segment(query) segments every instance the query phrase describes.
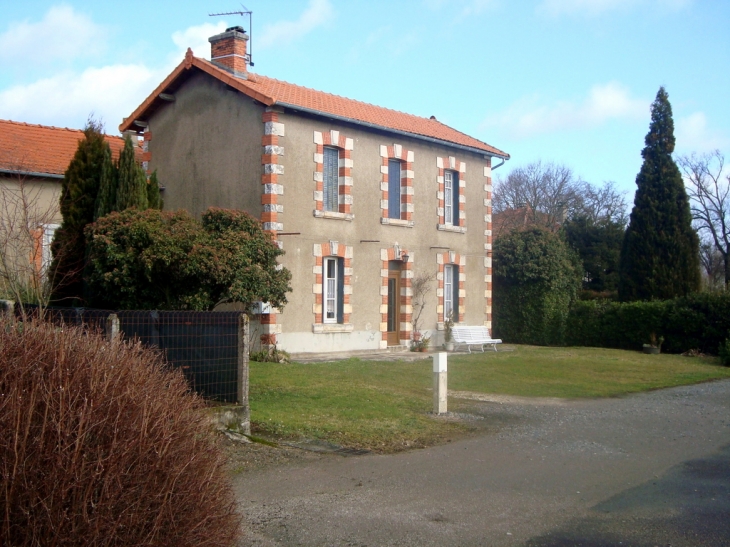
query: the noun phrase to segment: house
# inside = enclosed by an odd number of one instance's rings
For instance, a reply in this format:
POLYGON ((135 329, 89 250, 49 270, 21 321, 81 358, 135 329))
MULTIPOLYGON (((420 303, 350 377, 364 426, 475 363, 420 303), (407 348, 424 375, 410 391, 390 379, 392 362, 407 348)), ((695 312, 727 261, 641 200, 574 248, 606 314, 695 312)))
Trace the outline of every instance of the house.
POLYGON ((247 36, 240 26, 211 37, 211 62, 194 56, 189 48, 183 61, 121 125, 121 131, 137 130, 143 138, 143 157, 149 172, 156 168, 165 185, 165 209, 183 208, 198 216, 210 206, 240 209, 257 216, 285 251, 281 263, 292 272, 292 292, 285 310, 270 309, 264 302, 257 310, 263 342, 296 352, 352 351, 407 347, 413 336, 413 321, 419 310, 411 286, 415 279, 432 276, 420 318, 421 330, 439 344, 445 316, 452 312, 458 323, 491 326, 491 171, 510 157, 505 152, 439 122, 261 76, 248 71, 247 36))
MULTIPOLYGON (((62 219, 59 206, 59 200, 64 174, 77 149, 78 142, 84 138, 84 133, 80 130, 29 124, 0 119, 0 252, 2 275, 22 275, 26 272, 41 272, 51 259, 50 245, 56 228, 61 224, 62 219)), ((107 136, 113 154, 116 158, 125 144, 121 137, 107 136)))

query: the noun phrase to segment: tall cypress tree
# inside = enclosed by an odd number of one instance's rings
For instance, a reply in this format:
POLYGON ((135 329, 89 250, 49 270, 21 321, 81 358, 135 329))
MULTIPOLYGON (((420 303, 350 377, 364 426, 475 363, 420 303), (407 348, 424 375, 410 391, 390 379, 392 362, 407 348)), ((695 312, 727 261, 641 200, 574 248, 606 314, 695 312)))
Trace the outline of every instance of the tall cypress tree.
POLYGON ((160 210, 163 209, 163 201, 160 192, 159 182, 157 176, 157 170, 155 170, 150 177, 147 186, 148 208, 160 210))
POLYGON ((135 156, 134 146, 130 137, 125 135, 125 144, 120 156, 118 166, 118 185, 115 210, 122 211, 128 208, 135 207, 140 210, 144 210, 148 208, 147 197, 147 181, 145 172, 137 162, 135 156))
POLYGON ((61 227, 56 231, 52 247, 53 259, 50 271, 51 279, 55 286, 53 301, 66 304, 78 303, 83 294, 83 272, 86 261, 86 247, 84 233, 85 226, 94 221, 95 206, 101 179, 105 152, 108 146, 104 138, 102 124, 90 118, 84 130, 84 139, 79 142, 77 150, 65 173, 62 185, 60 201, 60 209, 63 219, 61 227))
POLYGON ((642 152, 643 164, 636 179, 637 189, 628 227, 625 234, 621 252, 619 294, 620 299, 626 301, 638 300, 669 299, 699 290, 700 285, 699 246, 698 236, 691 226, 691 216, 689 202, 680 172, 671 155, 675 146, 674 127, 671 108, 666 91, 661 86, 651 108, 651 123, 642 152))
POLYGON ((104 153, 104 160, 102 166, 102 172, 100 181, 100 185, 96 200, 94 220, 104 216, 115 210, 118 181, 118 170, 113 161, 111 150, 107 143, 104 153))

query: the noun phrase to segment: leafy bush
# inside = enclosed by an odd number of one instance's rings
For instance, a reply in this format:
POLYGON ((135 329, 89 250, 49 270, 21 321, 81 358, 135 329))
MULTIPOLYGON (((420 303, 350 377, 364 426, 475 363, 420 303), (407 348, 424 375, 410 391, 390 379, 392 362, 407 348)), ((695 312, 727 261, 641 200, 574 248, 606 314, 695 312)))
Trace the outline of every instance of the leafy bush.
POLYGON ((277 258, 283 254, 269 234, 263 231, 260 222, 244 212, 211 208, 204 215, 200 223, 183 210, 173 213, 150 209, 142 212, 130 209, 101 218, 86 230, 92 274, 87 279, 97 307, 124 309, 172 309, 209 310, 222 302, 241 302, 247 307, 256 300, 267 301, 280 309, 285 303, 291 275, 287 269, 278 267, 277 258))
POLYGON ((602 347, 637 350, 650 341, 651 333, 664 337, 663 351, 670 353, 681 353, 691 350, 699 350, 704 353, 715 354, 719 345, 724 341, 730 328, 730 293, 697 293, 688 296, 670 300, 626 303, 599 301, 581 301, 574 304, 569 315, 566 341, 568 345, 602 347))
POLYGON ((291 358, 289 353, 274 346, 267 349, 262 349, 258 351, 254 351, 249 354, 249 358, 251 361, 260 362, 289 363, 291 358))
POLYGON ((162 368, 159 356, 136 345, 118 342, 111 345, 101 338, 72 327, 60 329, 40 322, 14 323, 0 319, 0 353, 3 357, 0 381, 0 544, 17 546, 46 545, 131 546, 229 546, 235 543, 239 526, 234 497, 225 471, 223 456, 199 398, 190 393, 182 374, 162 368))
POLYGON ((566 321, 571 304, 575 299, 580 288, 582 267, 576 254, 555 234, 537 228, 524 231, 517 231, 497 239, 494 246, 494 333, 508 342, 544 345, 559 345, 564 342, 566 321))

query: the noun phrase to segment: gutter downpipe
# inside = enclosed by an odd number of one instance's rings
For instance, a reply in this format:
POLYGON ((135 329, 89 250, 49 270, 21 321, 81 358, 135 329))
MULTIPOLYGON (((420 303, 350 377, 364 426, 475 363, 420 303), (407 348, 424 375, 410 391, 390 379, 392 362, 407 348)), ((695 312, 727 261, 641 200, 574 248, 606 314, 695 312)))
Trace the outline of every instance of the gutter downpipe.
POLYGON ((492 172, 494 170, 495 170, 503 165, 505 162, 506 161, 504 157, 496 156, 501 158, 501 162, 495 166, 491 167, 492 172))
POLYGON ((375 129, 431 142, 436 144, 445 145, 456 148, 483 155, 487 155, 493 157, 498 157, 503 160, 497 167, 501 166, 508 157, 497 154, 491 153, 487 151, 458 144, 426 136, 395 129, 388 128, 375 124, 361 121, 300 106, 277 101, 272 106, 279 106, 293 110, 315 115, 319 117, 326 117, 331 119, 375 129))

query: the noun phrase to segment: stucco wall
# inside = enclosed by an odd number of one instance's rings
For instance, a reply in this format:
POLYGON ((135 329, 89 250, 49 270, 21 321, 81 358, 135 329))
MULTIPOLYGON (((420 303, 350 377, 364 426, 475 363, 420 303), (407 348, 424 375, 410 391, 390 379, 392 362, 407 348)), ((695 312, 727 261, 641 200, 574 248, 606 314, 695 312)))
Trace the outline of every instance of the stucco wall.
MULTIPOLYGON (((452 251, 464 258, 465 294, 462 308, 465 324, 480 325, 488 322, 485 292, 485 191, 487 158, 483 155, 287 110, 276 109, 278 142, 277 163, 277 182, 284 190, 277 198, 278 237, 286 254, 281 261, 292 273, 292 289, 287 307, 275 317, 278 346, 292 352, 376 349, 382 347, 383 253, 397 245, 409 253, 413 276, 439 272, 439 255, 452 251), (346 247, 352 263, 349 332, 316 332, 315 297, 316 274, 314 250, 317 245, 329 246, 330 240, 346 247), (315 181, 317 145, 314 132, 330 135, 333 130, 351 141, 352 216, 347 219, 316 218, 315 181), (413 153, 413 208, 410 227, 381 223, 383 148, 396 144, 413 153), (466 233, 438 231, 439 156, 448 165, 450 155, 456 158, 456 171, 464 163, 466 187, 459 191, 465 195, 466 233)), ((157 168, 164 190, 165 209, 185 208, 198 216, 209 206, 243 209, 260 219, 263 166, 264 106, 199 72, 193 76, 175 93, 176 101, 164 105, 149 121, 151 169, 157 168)), ((421 319, 422 329, 433 335, 433 343, 441 343, 438 282, 434 279, 421 319)))
POLYGON ((210 206, 245 210, 258 218, 260 212, 261 138, 264 130, 261 118, 263 107, 211 77, 197 72, 175 94, 175 101, 165 104, 148 122, 152 137, 149 143, 150 169, 157 169, 160 182, 165 188, 163 195, 165 210, 186 209, 198 217, 210 206))
MULTIPOLYGON (((466 275, 465 323, 482 325, 486 320, 484 247, 485 239, 485 184, 484 167, 488 164, 484 156, 447 148, 414 139, 366 130, 356 126, 284 112, 278 117, 285 127, 285 136, 279 140, 286 152, 279 160, 285 171, 279 179, 285 190, 279 201, 284 208, 278 219, 283 223, 283 232, 301 234, 281 237, 286 254, 282 261, 293 273, 293 292, 288 305, 276 319, 281 326, 280 346, 290 351, 316 351, 377 348, 381 339, 381 250, 397 245, 409 251, 415 275, 437 272, 437 254, 451 250, 466 257, 466 275), (352 334, 313 334, 313 286, 315 282, 313 245, 331 240, 352 248, 352 334), (315 152, 314 131, 326 133, 333 130, 353 140, 352 161, 352 220, 317 218, 312 214, 315 208, 314 191, 315 152), (391 146, 395 143, 413 152, 414 190, 413 227, 381 225, 381 146, 391 146), (438 185, 437 157, 447 158, 455 155, 457 162, 465 162, 466 234, 437 231, 438 185), (360 242, 373 239, 379 242, 360 242)), ((435 279, 420 323, 434 335, 434 342, 439 341, 437 309, 437 281, 435 279)))

